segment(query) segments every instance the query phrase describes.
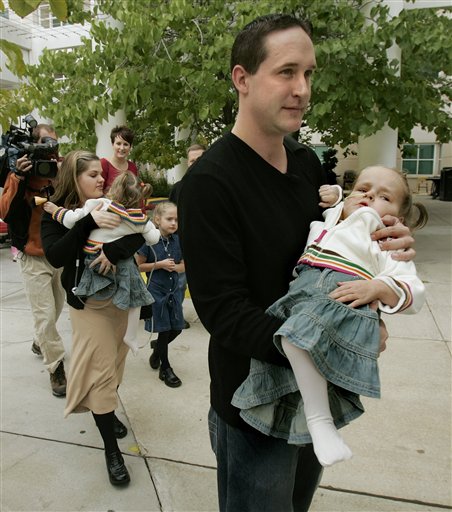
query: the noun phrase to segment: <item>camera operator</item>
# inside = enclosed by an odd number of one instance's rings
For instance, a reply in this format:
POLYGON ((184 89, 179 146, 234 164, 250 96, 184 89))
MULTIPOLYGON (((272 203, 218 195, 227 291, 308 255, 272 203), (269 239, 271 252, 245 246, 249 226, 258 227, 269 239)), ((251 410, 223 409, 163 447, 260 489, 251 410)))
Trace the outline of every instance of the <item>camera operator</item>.
MULTIPOLYGON (((33 163, 26 154, 17 160, 15 167, 8 174, 0 200, 0 217, 7 221, 11 231, 12 244, 22 252, 19 256, 25 289, 32 311, 35 332, 31 349, 35 354, 43 356, 43 362, 50 374, 51 389, 54 396, 61 397, 66 396, 66 380, 63 359, 65 354, 62 340, 57 330, 56 325, 64 303, 64 293, 60 278, 62 270, 53 268, 45 258, 41 243, 40 226, 43 207, 35 205, 35 196, 48 198, 52 191, 52 180, 31 174, 33 163)), ((45 124, 37 124, 31 133, 35 143, 41 143, 44 136, 56 140, 57 136, 52 126, 45 124)))

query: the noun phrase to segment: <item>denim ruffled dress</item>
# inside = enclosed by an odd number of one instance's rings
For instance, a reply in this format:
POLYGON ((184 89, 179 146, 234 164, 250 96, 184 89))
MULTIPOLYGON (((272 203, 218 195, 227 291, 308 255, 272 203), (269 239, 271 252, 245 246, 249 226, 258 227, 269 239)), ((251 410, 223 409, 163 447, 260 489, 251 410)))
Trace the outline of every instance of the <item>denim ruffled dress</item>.
POLYGON ((155 300, 147 289, 136 264, 133 258, 118 261, 115 273, 110 270, 106 275, 99 274, 95 268, 90 268, 90 265, 97 255, 87 255, 85 258, 85 267, 80 281, 74 293, 78 297, 89 297, 95 300, 106 300, 111 299, 113 304, 120 309, 125 310, 152 304, 155 300))
MULTIPOLYGON (((328 382, 330 407, 336 427, 340 428, 365 412, 359 396, 380 397, 380 383, 377 362, 380 341, 378 313, 367 306, 353 308, 329 298, 328 294, 337 287, 338 282, 360 279, 359 277, 329 269, 300 265, 295 269, 298 276, 290 285, 288 293, 269 308, 266 312, 284 321, 274 337, 275 344, 282 353, 281 336, 285 337, 293 344, 309 353, 319 371, 328 382)), ((241 416, 245 421, 265 434, 283 438, 292 444, 302 444, 311 442, 303 409, 303 402, 292 370, 252 359, 249 376, 234 394, 232 404, 242 409, 241 416)))

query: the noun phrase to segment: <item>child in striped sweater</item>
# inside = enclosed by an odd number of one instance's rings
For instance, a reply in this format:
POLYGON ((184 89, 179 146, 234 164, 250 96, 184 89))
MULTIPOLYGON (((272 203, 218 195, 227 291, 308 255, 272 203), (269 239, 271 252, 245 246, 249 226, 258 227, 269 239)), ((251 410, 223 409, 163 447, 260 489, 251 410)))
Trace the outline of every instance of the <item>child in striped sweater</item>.
POLYGON ((294 271, 294 277, 287 294, 268 308, 267 313, 280 319, 283 323, 274 336, 275 345, 289 360, 291 369, 252 360, 249 375, 233 396, 232 404, 241 409, 241 417, 255 428, 268 435, 287 439, 288 443, 299 444, 312 443, 319 462, 325 467, 349 458, 353 455, 337 430, 363 413, 363 407, 358 396, 380 397, 380 388, 377 361, 380 350, 379 312, 392 313, 400 312, 415 313, 422 307, 425 291, 413 263, 394 260, 390 252, 381 250, 380 244, 372 240, 371 234, 384 226, 380 218, 391 214, 413 229, 421 227, 427 222, 427 212, 422 204, 413 204, 406 178, 399 171, 379 166, 365 168, 359 175, 350 195, 341 203, 324 211, 324 221, 312 221, 307 244, 294 271))
POLYGON ((129 234, 141 233, 149 246, 158 243, 160 236, 160 232, 142 211, 143 202, 151 195, 152 189, 151 185, 142 183, 140 179, 130 172, 126 171, 118 176, 113 182, 106 197, 87 200, 82 208, 71 210, 60 207, 49 201, 42 206, 54 219, 63 224, 66 228, 71 229, 77 221, 89 214, 94 208, 118 214, 122 222, 115 228, 98 228, 92 231, 83 249, 85 256, 85 265, 79 284, 72 292, 82 300, 88 297, 97 300, 111 300, 119 309, 128 309, 128 325, 124 340, 135 355, 139 347, 137 339, 137 332, 141 307, 153 303, 154 299, 147 289, 133 257, 119 261, 116 267, 106 273, 99 273, 92 264, 99 254, 103 243, 111 242, 129 234))

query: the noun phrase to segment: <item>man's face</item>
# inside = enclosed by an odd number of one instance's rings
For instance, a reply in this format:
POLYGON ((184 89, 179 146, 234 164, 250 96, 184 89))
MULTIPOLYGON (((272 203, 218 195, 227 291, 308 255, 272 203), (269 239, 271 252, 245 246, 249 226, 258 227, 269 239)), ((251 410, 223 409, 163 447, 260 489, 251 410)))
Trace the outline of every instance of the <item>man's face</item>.
POLYGON ((204 152, 204 150, 200 149, 196 149, 188 152, 187 159, 187 163, 189 168, 197 159, 199 159, 204 152))
POLYGON ((57 134, 53 131, 48 131, 47 129, 43 128, 41 128, 39 134, 39 138, 37 142, 40 143, 42 143, 42 139, 46 137, 50 137, 53 139, 57 140, 57 134))
POLYGON ((298 27, 288 29, 270 33, 265 40, 267 56, 254 75, 246 74, 245 82, 246 86, 240 97, 241 105, 245 106, 245 110, 252 118, 262 132, 272 135, 284 135, 296 131, 300 128, 303 116, 308 106, 311 94, 311 77, 316 65, 314 48, 311 40, 304 30, 298 27))

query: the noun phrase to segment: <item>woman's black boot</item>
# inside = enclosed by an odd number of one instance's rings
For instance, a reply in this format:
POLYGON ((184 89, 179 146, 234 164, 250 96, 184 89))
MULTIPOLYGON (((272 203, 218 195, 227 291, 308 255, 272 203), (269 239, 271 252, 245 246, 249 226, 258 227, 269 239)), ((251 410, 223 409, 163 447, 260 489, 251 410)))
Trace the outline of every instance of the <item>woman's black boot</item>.
POLYGON ((124 460, 120 451, 119 450, 109 453, 105 453, 106 462, 110 483, 115 486, 124 485, 128 484, 130 481, 130 477, 127 469, 124 463, 124 460))

